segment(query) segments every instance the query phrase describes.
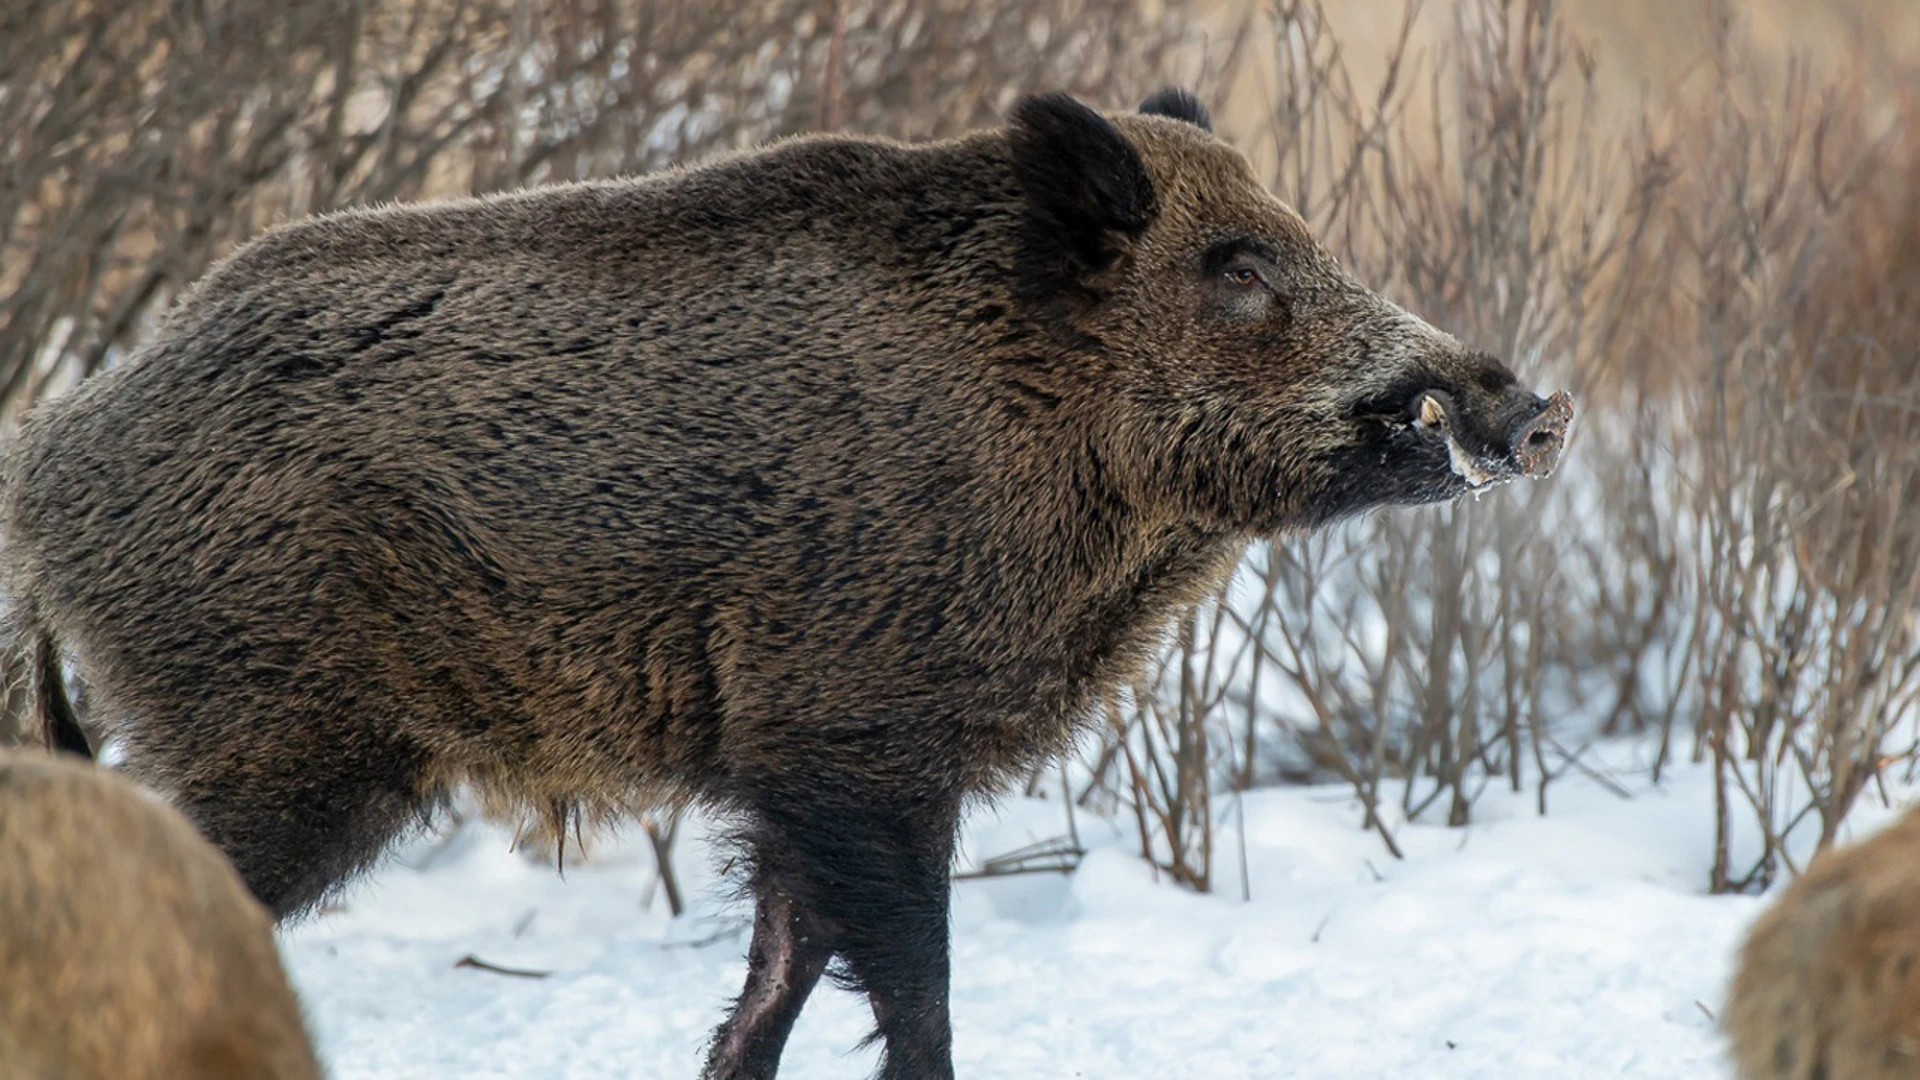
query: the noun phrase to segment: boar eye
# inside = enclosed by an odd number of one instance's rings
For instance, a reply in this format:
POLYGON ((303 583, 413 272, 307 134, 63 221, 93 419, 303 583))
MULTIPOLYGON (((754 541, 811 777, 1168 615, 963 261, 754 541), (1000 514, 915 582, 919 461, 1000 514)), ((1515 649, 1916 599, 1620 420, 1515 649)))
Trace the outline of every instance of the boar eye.
POLYGON ((1246 266, 1238 266, 1227 269, 1225 276, 1228 282, 1237 286, 1246 287, 1259 283, 1261 277, 1256 270, 1246 266))

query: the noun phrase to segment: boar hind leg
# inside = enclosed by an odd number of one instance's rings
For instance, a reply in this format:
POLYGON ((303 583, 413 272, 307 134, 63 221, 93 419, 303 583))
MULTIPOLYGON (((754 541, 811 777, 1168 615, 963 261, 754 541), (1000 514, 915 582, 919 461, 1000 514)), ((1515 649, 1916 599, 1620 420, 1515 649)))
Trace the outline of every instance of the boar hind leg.
POLYGON ((747 983, 730 1016, 714 1037, 703 1080, 769 1080, 776 1075, 781 1053, 799 1013, 831 957, 831 947, 820 928, 813 924, 810 913, 798 908, 778 884, 763 879, 755 883, 755 927, 750 947, 747 983))
MULTIPOLYGON (((801 925, 830 945, 841 981, 868 996, 878 1025, 873 1037, 884 1045, 883 1080, 946 1080, 952 1076, 949 989, 949 873, 957 820, 957 799, 863 800, 845 794, 860 790, 856 782, 830 778, 813 778, 796 788, 807 794, 764 805, 753 826, 756 905, 794 908, 801 925)), ((778 1032, 782 1042, 792 1018, 778 1032)), ((751 975, 745 1001, 755 990, 751 975)))
POLYGON ((168 723, 165 739, 131 741, 127 771, 160 789, 234 865, 251 891, 278 919, 303 912, 357 872, 371 864, 406 825, 418 820, 429 802, 423 795, 426 757, 402 739, 376 736, 373 724, 345 724, 339 717, 262 719, 235 712, 238 721, 210 724, 186 716, 168 723))

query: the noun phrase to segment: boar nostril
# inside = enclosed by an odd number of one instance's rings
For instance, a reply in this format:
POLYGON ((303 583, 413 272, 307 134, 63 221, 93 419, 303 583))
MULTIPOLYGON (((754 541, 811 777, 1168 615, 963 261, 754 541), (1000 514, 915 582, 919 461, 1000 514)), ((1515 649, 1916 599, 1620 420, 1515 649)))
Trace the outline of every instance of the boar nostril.
POLYGON ((1538 477, 1549 475, 1556 466, 1572 416, 1572 400, 1565 392, 1558 392, 1549 399, 1542 410, 1520 425, 1513 441, 1515 461, 1523 475, 1538 477))

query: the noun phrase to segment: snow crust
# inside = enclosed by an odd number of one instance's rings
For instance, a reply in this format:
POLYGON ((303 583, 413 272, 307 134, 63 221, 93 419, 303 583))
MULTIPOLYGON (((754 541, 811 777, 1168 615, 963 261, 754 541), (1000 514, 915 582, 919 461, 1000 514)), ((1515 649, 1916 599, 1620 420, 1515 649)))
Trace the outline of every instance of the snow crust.
MULTIPOLYGON (((1078 872, 961 882, 955 886, 953 1010, 958 1074, 966 1080, 1157 1077, 1348 1079, 1381 1077, 1695 1080, 1727 1076, 1715 1023, 1733 948, 1763 899, 1705 895, 1713 819, 1707 770, 1682 766, 1658 789, 1625 768, 1616 777, 1630 799, 1584 777, 1556 781, 1547 818, 1534 815, 1531 792, 1488 791, 1468 829, 1392 822, 1405 861, 1391 859, 1343 788, 1253 792, 1243 802, 1250 900, 1241 900, 1238 823, 1231 799, 1221 801, 1217 894, 1199 897, 1161 880, 1129 849, 1129 823, 1078 817, 1088 854, 1078 872)), ((693 911, 673 921, 655 888, 651 855, 638 831, 600 841, 562 877, 512 846, 508 832, 481 823, 415 842, 330 912, 282 932, 283 952, 336 1078, 695 1078, 705 1041, 743 977, 747 907, 732 900, 695 823, 677 858, 693 911), (455 966, 470 955, 495 965, 550 973, 539 979, 455 966)), ((869 1029, 864 1002, 824 984, 803 1015, 780 1073, 791 1080, 865 1077, 878 1058, 853 1048, 869 1029)), ((1011 799, 969 818, 962 847, 969 862, 1059 834, 1066 821, 1059 801, 1011 799)), ((1869 806, 1855 814, 1868 828, 1893 812, 1869 806)))

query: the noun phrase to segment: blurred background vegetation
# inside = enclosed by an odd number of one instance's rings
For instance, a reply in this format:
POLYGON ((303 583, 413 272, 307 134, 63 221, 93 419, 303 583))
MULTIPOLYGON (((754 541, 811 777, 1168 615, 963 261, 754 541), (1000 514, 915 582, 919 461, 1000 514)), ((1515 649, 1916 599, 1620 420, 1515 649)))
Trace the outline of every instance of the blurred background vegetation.
MULTIPOLYGON (((1196 88, 1236 143, 1364 281, 1583 405, 1561 475, 1475 503, 1367 518, 1324 536, 1260 545, 1230 590, 1185 619, 1154 672, 1108 708, 1101 732, 1068 767, 1034 776, 1030 789, 1134 821, 1144 854, 1179 883, 1208 890, 1233 792, 1279 783, 1348 783, 1385 847, 1408 817, 1466 824, 1489 784, 1529 789, 1548 813, 1555 777, 1595 769, 1586 750, 1604 738, 1635 738, 1654 777, 1684 761, 1712 768, 1718 787, 1713 890, 1757 889, 1788 870, 1801 835, 1830 840, 1852 804, 1886 775, 1920 764, 1920 642, 1913 631, 1920 556, 1920 6, 1903 0, 1120 0, 740 0, 29 0, 0 9, 0 425, 127 355, 185 286, 234 245, 275 222, 333 208, 651 170, 822 127, 925 139, 997 122, 1020 92, 1061 88, 1116 109, 1171 81, 1196 88)), ((1001 870, 1072 864, 1072 834, 999 863, 1001 870)), ((660 851, 672 845, 672 821, 651 821, 660 851)))

